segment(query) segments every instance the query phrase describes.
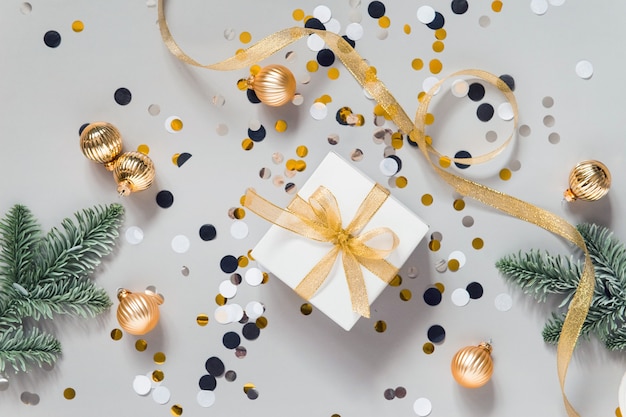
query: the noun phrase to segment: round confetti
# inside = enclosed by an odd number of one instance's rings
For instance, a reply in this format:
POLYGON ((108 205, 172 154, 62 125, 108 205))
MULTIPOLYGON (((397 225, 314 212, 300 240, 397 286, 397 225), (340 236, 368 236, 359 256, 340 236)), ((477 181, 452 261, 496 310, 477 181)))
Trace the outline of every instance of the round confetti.
POLYGON ((317 59, 318 63, 322 66, 327 67, 331 66, 335 61, 335 54, 331 51, 333 50, 328 49, 324 49, 320 50, 317 55, 317 59))
POLYGON ((423 297, 423 298, 427 305, 434 306, 439 305, 442 299, 442 295, 438 288, 432 287, 433 288, 429 288, 424 292, 423 297))
POLYGON ((119 329, 113 329, 110 334, 111 338, 116 341, 121 339, 123 336, 123 332, 119 329))
POLYGON ((481 284, 477 282, 471 282, 471 283, 467 285, 466 289, 471 299, 478 299, 482 297, 483 293, 483 288, 481 284))
POLYGON ((226 255, 221 259, 220 263, 220 267, 224 273, 231 273, 235 272, 238 267, 238 262, 237 258, 231 255, 226 255))
POLYGON ((438 12, 435 12, 435 18, 429 23, 427 25, 430 29, 435 30, 441 29, 444 26, 445 22, 444 16, 438 12))
POLYGON ((223 375, 225 371, 225 366, 221 359, 217 357, 211 357, 206 361, 205 366, 208 373, 216 377, 219 377, 223 375))
POLYGON ((248 134, 249 138, 256 142, 259 142, 265 139, 266 135, 266 131, 265 127, 261 125, 261 126, 254 130, 250 128, 248 130, 248 134))
POLYGON ((128 104, 131 102, 132 96, 131 92, 126 88, 121 87, 117 89, 114 94, 114 99, 116 103, 123 106, 128 104))
POLYGON ((405 397, 407 392, 406 389, 406 388, 399 386, 401 387, 396 387, 395 392, 395 396, 400 399, 405 397))
POLYGON ((423 417, 427 416, 431 413, 432 409, 432 406, 431 401, 426 398, 419 398, 414 402, 413 406, 414 412, 419 416, 423 417))
POLYGON ((163 405, 170 401, 170 395, 171 397, 170 391, 167 387, 163 386, 158 386, 153 390, 152 395, 153 400, 157 403, 163 405))
POLYGON ((247 304, 245 308, 245 312, 247 316, 250 320, 255 320, 259 317, 265 312, 265 308, 262 303, 261 303, 257 301, 252 301, 247 304))
POLYGON ((215 403, 215 399, 216 399, 215 395, 213 391, 204 390, 200 390, 202 391, 199 391, 196 397, 197 401, 200 406, 205 408, 210 407, 215 403))
MULTIPOLYGON (((472 156, 468 151, 462 150, 456 153, 454 157, 456 159, 471 158, 472 156)), ((455 165, 460 169, 466 169, 470 167, 470 165, 468 164, 464 164, 459 162, 455 162, 455 165)))
POLYGON ((494 302, 496 309, 500 311, 505 312, 511 309, 512 307, 512 300, 511 296, 505 293, 500 293, 502 294, 499 294, 495 297, 494 302))
POLYGON ((387 389, 386 389, 383 394, 384 398, 388 400, 391 400, 395 398, 395 390, 391 388, 387 389))
POLYGON ((379 164, 379 168, 382 174, 386 176, 390 177, 394 175, 400 171, 401 165, 400 158, 394 155, 393 155, 386 158, 382 159, 379 164))
POLYGON ((72 30, 75 32, 79 33, 83 31, 85 27, 83 22, 79 20, 77 20, 72 23, 72 30))
POLYGON ((454 251, 450 253, 448 260, 456 259, 457 260, 459 264, 459 268, 464 266, 466 262, 466 257, 464 253, 460 251, 454 251))
POLYGON ((207 374, 208 375, 204 375, 200 378, 198 383, 201 390, 213 391, 216 387, 217 382, 215 377, 213 375, 207 374))
POLYGON ((183 235, 177 235, 172 239, 171 244, 172 249, 177 253, 184 253, 188 251, 190 247, 190 243, 189 239, 185 236, 183 235))
POLYGON ((431 354, 434 352, 435 348, 435 346, 430 342, 426 342, 423 346, 423 352, 426 354, 431 354))
POLYGON ((427 334, 428 339, 433 343, 442 343, 445 338, 445 330, 442 326, 438 325, 433 325, 428 329, 427 334))
POLYGON ((327 22, 331 19, 332 13, 329 7, 328 7, 324 5, 318 5, 313 11, 313 16, 317 19, 322 23, 326 23, 327 22))
POLYGON ((506 74, 504 74, 499 77, 507 86, 508 86, 511 91, 515 91, 515 82, 514 78, 510 75, 506 74))
MULTIPOLYGON (((76 393, 75 389, 71 388, 66 388, 63 393, 64 398, 68 400, 71 400, 75 398, 76 394, 76 393)), ((1 391, 1 387, 0 389, 1 391)))
POLYGON ((468 304, 470 299, 470 294, 465 289, 461 288, 458 288, 453 291, 451 295, 451 299, 454 305, 459 306, 464 306, 468 304))
POLYGON ((44 35, 44 41, 45 45, 51 48, 55 48, 59 46, 61 42, 61 35, 56 31, 51 30, 51 31, 46 32, 44 35))
POLYGON ((497 111, 499 117, 503 120, 508 121, 513 119, 514 118, 514 114, 513 109, 510 102, 506 102, 499 104, 497 111))
POLYGON ((491 120, 494 114, 494 109, 492 105, 488 103, 483 103, 478 106, 476 113, 477 116, 480 121, 487 122, 491 120))
POLYGON ((175 404, 170 408, 170 412, 174 417, 178 417, 182 415, 183 413, 183 409, 181 405, 177 404, 175 404))
POLYGON ((324 103, 320 102, 314 102, 310 109, 310 113, 312 117, 316 120, 322 120, 327 117, 328 111, 327 107, 324 103))
POLYGON ((473 83, 469 85, 468 93, 467 94, 471 101, 479 101, 483 99, 485 95, 485 88, 482 84, 478 83, 473 83))
MULTIPOLYGON (((307 42, 306 42, 309 49, 315 52, 321 51, 324 47, 325 46, 325 42, 320 36, 316 34, 312 34, 307 38, 307 42)), ((311 71, 310 68, 309 71, 311 71)))
POLYGON ((248 340, 255 340, 259 337, 260 333, 260 330, 258 326, 254 323, 248 323, 243 326, 242 333, 244 338, 248 340))
POLYGON ((162 190, 157 193, 156 198, 157 205, 162 208, 167 208, 171 207, 174 201, 174 197, 172 193, 170 191, 166 190, 162 190))
POLYGON ((576 64, 575 71, 578 76, 583 79, 590 79, 592 76, 594 71, 593 66, 590 61, 582 60, 576 64))
POLYGON ((216 229, 213 225, 209 224, 205 224, 199 228, 199 235, 202 240, 204 241, 208 241, 212 240, 216 238, 216 229))
POLYGON ((240 345, 241 339, 239 335, 237 333, 233 332, 228 332, 224 334, 223 339, 223 344, 226 348, 230 349, 234 349, 240 345))
MULTIPOLYGON (((176 116, 170 116, 165 120, 164 125, 165 129, 170 133, 175 133, 181 131, 183 127, 183 123, 181 119, 176 116)), ((251 91, 253 90, 248 90, 251 91)))
POLYGON ((144 234, 142 229, 136 226, 131 226, 126 230, 125 235, 126 241, 131 244, 134 245, 141 243, 144 237, 144 234))
POLYGON ((341 31, 341 24, 338 19, 332 18, 329 21, 324 23, 328 32, 331 32, 337 34, 341 31))
POLYGON ((451 91, 454 96, 460 98, 464 97, 468 94, 469 90, 469 83, 467 83, 467 81, 460 79, 456 79, 451 85, 451 91))
POLYGON ((465 0, 453 0, 451 4, 451 8, 454 14, 463 14, 467 12, 469 6, 467 1, 465 0))
POLYGON ((148 395, 152 387, 152 384, 149 378, 145 375, 136 375, 133 381, 133 390, 139 395, 143 396, 148 395))
POLYGON ((307 28, 320 30, 324 30, 326 29, 323 23, 318 19, 314 17, 312 17, 305 22, 305 27, 307 28))
POLYGON ((428 6, 422 6, 418 8, 417 13, 417 20, 424 24, 429 24, 434 21, 434 20, 436 16, 436 12, 432 7, 428 6))
POLYGON ((263 281, 263 273, 260 269, 256 268, 249 268, 246 272, 244 278, 247 283, 252 286, 256 286, 260 285, 263 281))
POLYGON ((230 323, 234 321, 234 317, 232 317, 232 312, 229 307, 230 306, 224 305, 220 305, 220 306, 216 308, 214 313, 214 317, 217 322, 221 324, 226 324, 230 323))
POLYGON ((223 295, 226 299, 232 298, 236 295, 237 291, 237 286, 233 284, 230 280, 225 280, 220 283, 219 288, 219 293, 223 295))
POLYGON ((246 223, 242 221, 236 221, 231 224, 230 231, 232 237, 236 239, 243 239, 247 237, 248 235, 249 229, 247 223, 246 223))
POLYGON ((530 7, 532 12, 536 14, 537 15, 542 15, 546 13, 548 9, 548 4, 547 0, 531 0, 530 7))
POLYGON ((355 22, 348 24, 346 28, 346 36, 350 39, 354 41, 357 41, 361 39, 363 35, 364 31, 363 26, 358 23, 355 22))
POLYGON ((166 359, 166 355, 162 352, 157 352, 153 355, 153 359, 156 364, 161 364, 165 363, 166 359))

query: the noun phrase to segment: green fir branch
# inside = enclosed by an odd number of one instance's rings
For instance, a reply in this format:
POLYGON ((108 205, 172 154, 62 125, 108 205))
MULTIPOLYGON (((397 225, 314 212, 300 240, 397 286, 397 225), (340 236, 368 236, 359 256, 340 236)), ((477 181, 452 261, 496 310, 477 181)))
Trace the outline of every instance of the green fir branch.
POLYGON ((61 346, 58 340, 51 335, 41 332, 38 328, 34 328, 26 335, 22 327, 15 330, 0 332, 0 372, 4 372, 9 366, 18 371, 26 372, 31 364, 35 364, 40 367, 45 364, 52 365, 61 353, 61 346))

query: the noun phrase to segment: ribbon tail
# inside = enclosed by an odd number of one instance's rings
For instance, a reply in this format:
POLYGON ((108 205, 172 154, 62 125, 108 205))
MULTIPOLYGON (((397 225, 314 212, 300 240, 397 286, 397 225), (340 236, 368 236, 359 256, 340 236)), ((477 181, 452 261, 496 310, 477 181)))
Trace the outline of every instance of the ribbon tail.
POLYGON ((357 257, 358 262, 364 267, 375 275, 384 282, 388 284, 391 282, 398 272, 398 268, 393 265, 384 259, 372 259, 361 257, 357 257))
POLYGON ((300 282, 294 290, 299 295, 304 299, 308 300, 316 293, 328 276, 335 262, 340 250, 339 246, 334 246, 309 272, 300 282))
POLYGON ((345 251, 342 252, 343 266, 346 274, 346 278, 349 290, 352 306, 352 310, 362 316, 368 318, 370 317, 370 313, 369 300, 365 283, 360 264, 356 257, 349 252, 345 251))

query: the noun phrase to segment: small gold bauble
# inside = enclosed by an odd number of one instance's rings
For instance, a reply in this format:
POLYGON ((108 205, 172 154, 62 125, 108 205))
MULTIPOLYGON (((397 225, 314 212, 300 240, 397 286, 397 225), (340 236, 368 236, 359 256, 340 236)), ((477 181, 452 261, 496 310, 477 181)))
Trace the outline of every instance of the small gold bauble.
POLYGON ((248 88, 253 90, 261 102, 267 105, 275 107, 281 106, 291 101, 294 97, 296 90, 296 82, 295 78, 289 69, 281 65, 273 64, 262 68, 256 75, 253 75, 248 78, 248 88))
POLYGON ((134 151, 121 154, 115 161, 113 167, 113 175, 118 186, 117 190, 120 195, 126 196, 133 192, 144 190, 151 186, 155 177, 155 170, 153 162, 146 154, 134 151))
POLYGON ((137 335, 144 335, 153 329, 157 324, 159 320, 159 306, 163 301, 162 297, 153 293, 133 293, 125 289, 119 289, 117 296, 120 303, 117 310, 117 319, 121 327, 130 334, 137 335))
POLYGON ((601 162, 594 160, 588 160, 579 163, 573 168, 569 176, 569 189, 564 192, 565 199, 569 202, 579 199, 590 201, 594 201, 599 199, 608 193, 611 183, 611 176, 607 167, 601 162))
POLYGON ((452 374, 457 383, 466 388, 477 388, 486 384, 492 376, 493 370, 493 362, 491 356, 492 347, 489 343, 483 342, 476 346, 467 346, 458 351, 453 358, 451 364, 451 368, 452 374))
POLYGON ((105 122, 96 122, 90 124, 83 129, 80 136, 80 147, 84 155, 89 159, 95 162, 105 164, 105 166, 110 165, 120 153, 122 149, 122 138, 120 133, 116 127, 109 123, 105 122))

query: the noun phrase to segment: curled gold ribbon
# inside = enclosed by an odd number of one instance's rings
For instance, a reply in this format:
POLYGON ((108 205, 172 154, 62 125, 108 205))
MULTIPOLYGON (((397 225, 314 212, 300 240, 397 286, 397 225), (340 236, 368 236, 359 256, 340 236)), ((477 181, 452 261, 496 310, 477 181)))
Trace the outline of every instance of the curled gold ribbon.
MULTIPOLYGON (((548 211, 516 198, 446 171, 432 162, 430 152, 441 156, 426 139, 424 119, 430 102, 437 90, 446 79, 440 80, 423 98, 418 108, 414 123, 409 117, 383 83, 377 78, 375 70, 341 37, 331 32, 296 27, 285 29, 270 35, 238 54, 216 64, 206 65, 200 64, 184 53, 174 40, 166 23, 163 4, 165 0, 159 0, 159 24, 163 40, 168 48, 178 59, 191 65, 216 70, 235 70, 256 64, 281 49, 304 37, 314 34, 320 36, 358 82, 387 113, 400 130, 406 134, 415 142, 428 162, 438 175, 462 195, 470 197, 510 215, 543 228, 573 243, 584 252, 585 260, 578 287, 570 303, 562 328, 557 348, 557 371, 564 404, 569 417, 580 417, 569 401, 565 392, 565 381, 569 364, 592 300, 595 281, 594 269, 583 238, 575 227, 562 218, 548 211)), ((518 112, 514 95, 505 83, 496 76, 485 71, 477 70, 466 70, 455 73, 451 76, 467 75, 482 79, 499 89, 511 103, 517 126, 518 112)), ((501 151, 511 140, 513 133, 502 146, 482 157, 470 158, 448 159, 452 162, 467 164, 482 162, 491 158, 501 151)))
POLYGON ((253 189, 248 189, 245 196, 244 206, 270 222, 294 233, 316 241, 332 243, 332 247, 307 274, 295 288, 297 294, 308 300, 316 293, 328 276, 340 253, 351 299, 353 311, 365 317, 370 317, 369 301, 361 266, 365 267, 384 282, 389 283, 396 274, 398 269, 384 259, 399 245, 399 239, 391 229, 384 227, 375 228, 362 233, 361 231, 387 199, 390 192, 376 183, 358 208, 354 217, 346 228, 343 228, 341 215, 335 196, 326 188, 321 186, 309 197, 308 202, 297 195, 286 209, 282 209, 260 196, 253 189), (384 234, 391 238, 391 244, 385 248, 370 247, 367 242, 384 234))

